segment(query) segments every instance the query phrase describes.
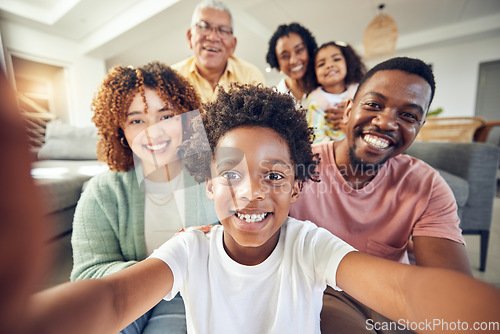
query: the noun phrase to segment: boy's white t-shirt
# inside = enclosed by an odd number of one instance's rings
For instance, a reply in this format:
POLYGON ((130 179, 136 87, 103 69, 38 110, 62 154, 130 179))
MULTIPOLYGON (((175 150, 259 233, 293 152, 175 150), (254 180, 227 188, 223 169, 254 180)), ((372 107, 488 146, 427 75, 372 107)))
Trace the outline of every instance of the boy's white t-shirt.
POLYGON ((355 249, 325 229, 320 228, 308 221, 300 221, 289 217, 281 228, 279 241, 273 252, 263 263, 253 266, 241 265, 230 258, 225 251, 223 245, 223 226, 216 224, 208 234, 195 230, 185 232, 169 240, 150 256, 160 259, 169 265, 174 275, 173 290, 164 298, 169 301, 180 291, 185 303, 188 333, 252 333, 320 333, 320 313, 322 306, 323 292, 327 284, 335 288, 337 267, 344 256, 355 249))

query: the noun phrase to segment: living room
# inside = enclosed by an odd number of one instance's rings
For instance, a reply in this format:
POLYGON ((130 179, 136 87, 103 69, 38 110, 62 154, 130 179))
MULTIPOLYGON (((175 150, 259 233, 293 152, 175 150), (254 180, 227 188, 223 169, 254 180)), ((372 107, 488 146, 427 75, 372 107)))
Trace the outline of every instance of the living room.
MULTIPOLYGON (((2 65, 11 81, 20 85, 19 78, 26 78, 49 85, 46 96, 46 105, 53 117, 69 127, 82 128, 92 127, 90 102, 97 87, 109 68, 117 64, 139 66, 156 59, 170 65, 191 55, 185 36, 196 0, 173 1, 136 0, 116 1, 75 0, 71 1, 5 1, 0 4, 0 30, 3 54, 2 65), (38 68, 49 74, 50 81, 35 74, 38 68)), ((235 55, 255 64, 264 74, 268 85, 275 85, 282 77, 278 71, 268 69, 265 59, 268 41, 274 30, 280 23, 300 22, 314 33, 319 44, 333 39, 348 42, 363 56, 363 35, 368 24, 382 12, 392 17, 398 24, 398 38, 394 55, 420 58, 431 64, 437 79, 437 92, 431 109, 442 109, 441 117, 469 117, 477 115, 477 100, 480 84, 480 70, 482 65, 498 62, 500 58, 500 3, 495 0, 474 1, 466 0, 384 1, 384 9, 379 8, 380 2, 366 0, 354 2, 345 0, 304 2, 286 0, 258 1, 226 0, 233 13, 235 33, 238 39, 235 55)), ((466 237, 471 263, 476 277, 500 286, 500 199, 495 197, 486 271, 479 271, 479 237, 472 235, 466 237)), ((70 233, 62 236, 63 243, 57 245, 59 254, 64 254, 57 272, 49 280, 49 285, 64 281, 71 264, 69 241, 70 233)), ((368 68, 388 57, 366 59, 368 68)))

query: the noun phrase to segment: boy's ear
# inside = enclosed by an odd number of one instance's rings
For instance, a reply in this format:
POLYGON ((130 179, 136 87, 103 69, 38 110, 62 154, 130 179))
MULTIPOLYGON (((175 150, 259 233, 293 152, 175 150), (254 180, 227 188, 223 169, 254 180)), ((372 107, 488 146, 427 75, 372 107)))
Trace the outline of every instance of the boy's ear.
POLYGON ((205 184, 206 182, 206 193, 208 198, 213 201, 214 200, 213 187, 213 183, 211 178, 207 179, 206 178, 205 184))
POLYGON ((293 204, 298 198, 302 189, 302 181, 300 180, 295 180, 292 188, 291 199, 291 204, 293 204))

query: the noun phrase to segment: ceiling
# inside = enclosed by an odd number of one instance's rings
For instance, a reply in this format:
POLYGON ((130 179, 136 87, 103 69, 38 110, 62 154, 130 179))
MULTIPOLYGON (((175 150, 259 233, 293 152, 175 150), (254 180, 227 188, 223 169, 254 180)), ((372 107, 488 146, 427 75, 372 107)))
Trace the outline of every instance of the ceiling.
MULTIPOLYGON (((263 72, 266 68, 265 55, 269 38, 279 24, 297 21, 310 29, 316 37, 318 44, 332 40, 342 40, 351 44, 363 55, 362 42, 364 31, 369 22, 379 13, 378 4, 385 3, 383 12, 396 20, 399 29, 398 50, 402 50, 488 34, 500 34, 500 0, 278 0, 224 0, 233 13, 235 35, 238 39, 236 54, 258 66, 263 72)), ((198 0, 0 0, 0 19, 13 21, 43 31, 78 42, 82 53, 88 56, 105 59, 108 67, 117 64, 141 65, 153 60, 158 60, 171 64, 191 55, 186 43, 185 34, 191 19, 192 12, 198 0)))

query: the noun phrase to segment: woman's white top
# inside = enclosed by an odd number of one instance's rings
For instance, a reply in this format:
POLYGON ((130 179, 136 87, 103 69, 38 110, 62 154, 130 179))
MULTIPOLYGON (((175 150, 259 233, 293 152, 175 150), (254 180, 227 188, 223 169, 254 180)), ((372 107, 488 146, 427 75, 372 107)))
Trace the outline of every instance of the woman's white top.
POLYGON ((144 180, 145 200, 145 219, 144 230, 147 256, 149 255, 157 248, 181 229, 185 227, 185 197, 183 177, 184 170, 169 182, 161 182, 163 183, 154 182, 145 178, 144 180))

